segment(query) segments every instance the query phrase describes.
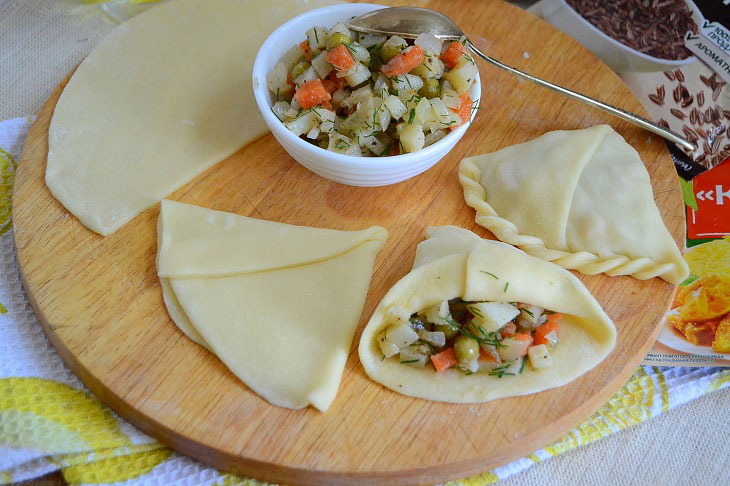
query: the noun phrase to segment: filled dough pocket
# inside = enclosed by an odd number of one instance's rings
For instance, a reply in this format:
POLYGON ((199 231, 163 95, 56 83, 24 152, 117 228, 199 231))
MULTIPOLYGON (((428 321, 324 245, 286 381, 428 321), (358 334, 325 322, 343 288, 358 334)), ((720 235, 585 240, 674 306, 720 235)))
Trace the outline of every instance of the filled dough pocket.
POLYGON ((467 204, 476 210, 476 222, 494 233, 500 240, 519 247, 531 255, 586 274, 630 275, 638 279, 660 277, 676 286, 688 276, 688 268, 674 240, 664 224, 654 200, 649 175, 637 152, 609 126, 601 125, 581 130, 549 132, 533 140, 462 160, 459 175, 467 204))
POLYGON ((375 310, 364 331, 359 346, 359 356, 367 374, 374 380, 399 393, 430 400, 461 403, 482 402, 504 397, 529 394, 566 384, 593 368, 607 356, 615 344, 616 332, 613 323, 581 282, 567 270, 529 255, 504 243, 481 239, 469 231, 454 227, 428 228, 429 238, 419 245, 414 268, 391 288, 375 310))

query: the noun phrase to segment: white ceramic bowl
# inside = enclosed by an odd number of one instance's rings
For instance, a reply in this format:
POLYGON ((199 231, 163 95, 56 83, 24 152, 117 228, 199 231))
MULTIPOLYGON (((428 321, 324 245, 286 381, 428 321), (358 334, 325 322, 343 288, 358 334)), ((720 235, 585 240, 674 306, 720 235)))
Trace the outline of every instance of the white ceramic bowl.
MULTIPOLYGON (((542 15, 545 20, 577 41, 600 58, 616 72, 651 72, 675 69, 696 62, 697 58, 693 56, 682 60, 667 60, 647 55, 629 47, 614 39, 597 28, 579 14, 563 0, 544 0, 542 7, 542 15)), ((702 17, 694 4, 691 0, 686 0, 697 26, 702 26, 702 17)))
MULTIPOLYGON (((290 48, 304 39, 306 30, 316 25, 330 28, 338 22, 384 7, 371 4, 346 4, 317 9, 298 16, 285 23, 269 36, 259 50, 253 68, 253 88, 258 107, 268 127, 279 142, 292 157, 304 166, 323 177, 340 183, 358 186, 380 186, 400 182, 423 172, 433 166, 447 154, 465 133, 470 123, 458 127, 441 140, 415 153, 382 157, 360 157, 344 155, 325 150, 301 139, 288 130, 272 111, 273 99, 267 88, 266 76, 290 48)), ((469 92, 473 100, 478 101, 481 95, 480 77, 469 92)), ((472 119, 477 111, 472 110, 472 119)))

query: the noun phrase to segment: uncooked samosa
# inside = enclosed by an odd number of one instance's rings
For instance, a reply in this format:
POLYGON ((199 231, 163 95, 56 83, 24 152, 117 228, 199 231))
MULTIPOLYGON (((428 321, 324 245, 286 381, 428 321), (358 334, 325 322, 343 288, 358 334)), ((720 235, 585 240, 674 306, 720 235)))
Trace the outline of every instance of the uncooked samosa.
POLYGON ((504 397, 529 394, 564 385, 590 370, 604 359, 615 346, 616 332, 613 323, 583 284, 570 272, 554 264, 538 259, 502 242, 485 240, 464 229, 449 226, 428 228, 426 240, 418 246, 414 268, 391 288, 379 304, 363 332, 359 346, 359 356, 366 372, 372 379, 399 393, 431 400, 462 403, 483 402, 504 397))
POLYGON ((674 240, 664 224, 654 201, 649 176, 637 152, 609 126, 601 125, 579 130, 549 132, 533 140, 494 152, 464 159, 460 166, 459 177, 467 204, 476 210, 476 222, 493 232, 500 240, 519 247, 532 255, 587 274, 630 275, 640 280, 658 276, 671 283, 678 284, 686 278, 689 270, 674 240))
POLYGON ((310 405, 325 412, 335 397, 356 326, 359 321, 369 286, 375 257, 387 238, 387 230, 376 226, 360 231, 343 231, 297 226, 250 218, 163 199, 158 222, 158 245, 157 266, 165 303, 172 319, 185 334, 214 353, 249 387, 274 405, 297 409, 310 405))

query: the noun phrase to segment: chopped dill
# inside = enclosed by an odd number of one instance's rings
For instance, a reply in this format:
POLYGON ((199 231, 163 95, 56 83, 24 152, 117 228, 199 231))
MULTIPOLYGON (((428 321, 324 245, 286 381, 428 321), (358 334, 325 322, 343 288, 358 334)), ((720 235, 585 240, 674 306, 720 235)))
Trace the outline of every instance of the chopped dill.
POLYGON ((482 270, 480 270, 480 272, 490 276, 491 277, 495 279, 499 279, 499 277, 492 273, 482 270))
POLYGON ((408 122, 409 125, 414 123, 413 122, 415 117, 415 109, 411 109, 408 122))

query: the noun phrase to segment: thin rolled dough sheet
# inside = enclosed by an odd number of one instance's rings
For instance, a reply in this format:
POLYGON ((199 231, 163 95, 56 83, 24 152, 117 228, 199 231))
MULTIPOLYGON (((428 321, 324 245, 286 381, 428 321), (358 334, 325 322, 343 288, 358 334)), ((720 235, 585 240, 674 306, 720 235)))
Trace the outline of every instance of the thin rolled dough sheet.
POLYGON ((325 412, 335 398, 355 330, 360 318, 369 286, 375 257, 387 238, 387 230, 376 226, 360 231, 343 231, 297 226, 260 220, 163 199, 158 224, 158 247, 157 266, 165 303, 172 319, 185 334, 214 353, 248 386, 272 404, 297 410, 310 404, 325 412))
POLYGON ((81 63, 65 88, 56 106, 50 126, 46 182, 53 195, 88 228, 103 235, 108 235, 208 168, 230 155, 244 145, 267 132, 266 126, 258 112, 252 90, 252 66, 259 47, 270 33, 290 18, 312 9, 339 3, 327 0, 174 0, 160 5, 120 25, 81 63))
POLYGON ((556 265, 528 255, 520 250, 501 242, 482 239, 467 230, 452 226, 427 228, 427 239, 418 245, 413 269, 391 288, 377 307, 363 332, 359 345, 359 356, 366 372, 373 380, 399 393, 430 400, 460 403, 484 402, 505 397, 530 394, 567 384, 599 364, 614 348, 616 337, 615 326, 580 280, 568 271, 556 265), (413 313, 440 302, 458 297, 471 301, 498 301, 530 303, 565 314, 561 321, 560 344, 552 350, 553 367, 536 371, 527 365, 521 375, 499 377, 480 372, 468 376, 453 368, 438 373, 431 367, 417 368, 399 363, 398 357, 384 359, 376 338, 387 325, 384 314, 392 306, 402 307, 413 313))

